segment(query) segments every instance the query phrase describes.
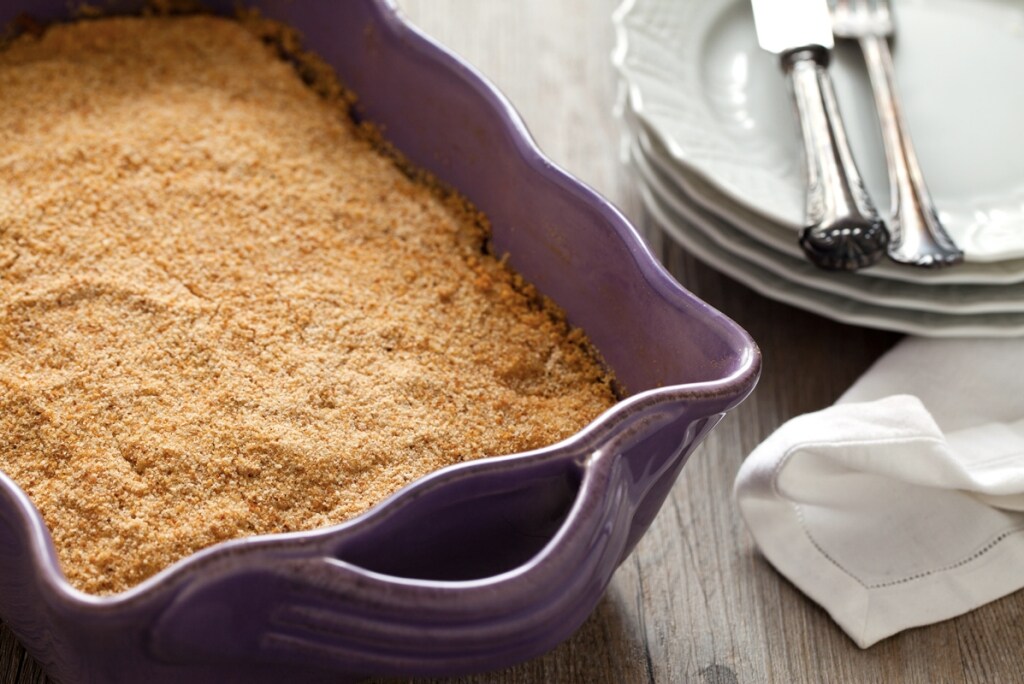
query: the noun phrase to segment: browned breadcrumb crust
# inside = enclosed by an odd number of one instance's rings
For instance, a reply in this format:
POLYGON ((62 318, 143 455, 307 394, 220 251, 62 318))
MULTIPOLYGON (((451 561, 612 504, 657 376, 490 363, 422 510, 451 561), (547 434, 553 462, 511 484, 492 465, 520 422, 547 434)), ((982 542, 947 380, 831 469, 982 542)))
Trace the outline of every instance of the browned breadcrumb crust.
POLYGON ((341 89, 312 91, 286 61, 242 23, 205 16, 102 19, 51 27, 40 36, 22 35, 0 54, 0 346, 0 467, 31 496, 50 527, 65 572, 76 587, 99 595, 127 589, 197 549, 235 537, 326 526, 353 517, 417 477, 460 460, 537 448, 569 436, 614 403, 610 379, 581 331, 569 328, 561 314, 498 260, 483 253, 485 222, 461 200, 405 173, 345 116, 350 100, 341 89))

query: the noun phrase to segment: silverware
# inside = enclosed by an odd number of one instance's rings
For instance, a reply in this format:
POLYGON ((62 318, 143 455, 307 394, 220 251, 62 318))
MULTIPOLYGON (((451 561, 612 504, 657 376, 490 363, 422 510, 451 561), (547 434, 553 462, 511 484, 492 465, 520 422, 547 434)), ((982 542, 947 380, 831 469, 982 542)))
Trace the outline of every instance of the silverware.
POLYGON ((868 195, 850 150, 827 67, 833 42, 831 21, 826 0, 751 0, 759 43, 763 49, 780 55, 781 64, 789 79, 798 112, 805 149, 807 178, 806 225, 801 235, 800 244, 811 261, 820 267, 831 270, 853 270, 876 264, 886 252, 888 233, 868 195))
POLYGON ((831 11, 833 31, 836 37, 858 40, 865 59, 881 126, 890 182, 891 212, 888 223, 891 237, 888 247, 889 257, 897 262, 926 267, 944 266, 959 263, 963 260, 963 253, 949 236, 941 224, 927 188, 909 135, 896 90, 893 60, 889 47, 889 38, 894 34, 894 24, 888 0, 835 0, 831 11))

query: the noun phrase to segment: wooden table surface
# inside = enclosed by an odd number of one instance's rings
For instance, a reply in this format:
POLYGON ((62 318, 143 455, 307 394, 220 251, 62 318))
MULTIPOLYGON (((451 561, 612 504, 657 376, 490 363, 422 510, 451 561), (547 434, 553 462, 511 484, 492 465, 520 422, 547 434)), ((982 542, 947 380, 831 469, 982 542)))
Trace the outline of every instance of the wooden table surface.
MULTIPOLYGON (((1024 682, 1024 591, 953 620, 905 632, 864 651, 856 647, 823 611, 775 572, 756 550, 731 498, 733 479, 745 455, 786 419, 830 405, 873 361, 900 338, 894 334, 841 325, 764 298, 699 263, 671 244, 658 250, 674 274, 689 289, 742 324, 758 342, 764 355, 764 376, 752 397, 727 418, 693 455, 652 528, 617 573, 599 608, 574 637, 547 655, 507 670, 454 681, 517 683, 575 682, 601 684, 696 682, 706 684, 778 682, 1024 682)), ((614 40, 609 18, 616 0, 400 0, 408 17, 490 77, 515 103, 543 150, 554 160, 619 205, 640 226, 643 220, 626 171, 619 163, 619 129, 612 114, 617 86, 609 58, 614 40)), ((48 681, 6 628, 0 625, 0 684, 24 684, 48 681)))

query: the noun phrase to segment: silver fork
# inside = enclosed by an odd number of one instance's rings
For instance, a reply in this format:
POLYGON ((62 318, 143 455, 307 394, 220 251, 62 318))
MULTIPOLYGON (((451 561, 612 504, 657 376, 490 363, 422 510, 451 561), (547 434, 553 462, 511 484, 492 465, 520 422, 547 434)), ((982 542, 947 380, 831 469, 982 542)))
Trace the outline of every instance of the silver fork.
POLYGON ((833 34, 837 37, 858 40, 866 63, 881 126, 890 182, 891 203, 889 255, 894 261, 917 266, 933 267, 957 264, 963 260, 963 254, 942 226, 924 180, 907 128, 901 105, 897 97, 893 60, 889 47, 889 39, 894 33, 894 24, 889 0, 831 0, 833 34))

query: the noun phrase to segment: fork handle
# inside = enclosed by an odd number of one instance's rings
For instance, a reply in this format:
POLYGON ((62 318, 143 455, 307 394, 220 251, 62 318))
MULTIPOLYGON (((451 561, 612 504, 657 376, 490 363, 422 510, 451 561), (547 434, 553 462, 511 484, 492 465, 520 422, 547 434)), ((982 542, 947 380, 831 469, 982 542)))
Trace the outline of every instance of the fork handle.
POLYGON ((782 54, 782 65, 789 78, 799 118, 805 150, 807 179, 806 224, 799 241, 810 260, 820 267, 831 270, 853 270, 876 264, 885 253, 888 233, 866 191, 849 146, 830 77, 827 70, 829 52, 820 46, 810 46, 782 54))
POLYGON ((963 253, 955 244, 941 224, 923 177, 907 128, 900 103, 896 96, 894 66, 887 38, 880 36, 866 36, 859 39, 869 74, 881 128, 890 181, 891 204, 889 256, 895 261, 917 266, 932 267, 956 264, 963 260, 963 253))

